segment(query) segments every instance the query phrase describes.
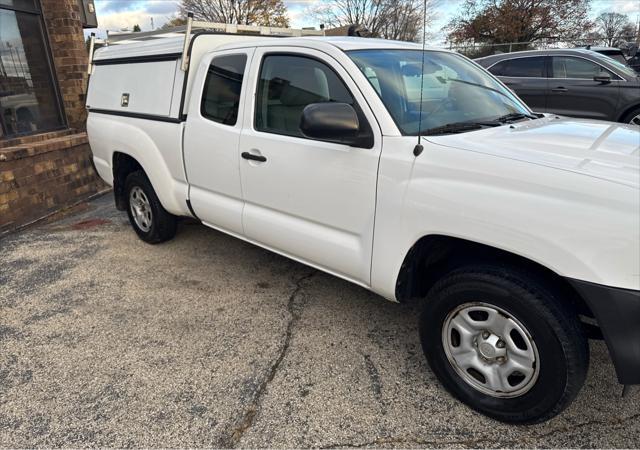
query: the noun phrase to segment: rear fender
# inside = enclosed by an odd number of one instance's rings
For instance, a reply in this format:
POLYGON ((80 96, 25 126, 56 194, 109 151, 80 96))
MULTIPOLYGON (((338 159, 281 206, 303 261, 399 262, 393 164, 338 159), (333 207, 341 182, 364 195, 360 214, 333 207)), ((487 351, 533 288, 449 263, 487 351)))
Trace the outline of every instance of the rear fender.
POLYGON ((90 113, 87 122, 87 130, 91 147, 94 155, 94 161, 99 174, 108 184, 113 185, 113 154, 119 152, 128 155, 137 161, 149 179, 162 205, 166 210, 175 215, 192 216, 185 201, 188 197, 188 186, 184 178, 180 141, 174 136, 181 136, 181 124, 176 124, 90 113), (155 136, 157 141, 165 141, 161 144, 169 148, 163 152, 151 136, 155 136), (171 158, 172 171, 167 162, 167 157, 171 158), (177 140, 174 144, 170 144, 172 140, 177 140))

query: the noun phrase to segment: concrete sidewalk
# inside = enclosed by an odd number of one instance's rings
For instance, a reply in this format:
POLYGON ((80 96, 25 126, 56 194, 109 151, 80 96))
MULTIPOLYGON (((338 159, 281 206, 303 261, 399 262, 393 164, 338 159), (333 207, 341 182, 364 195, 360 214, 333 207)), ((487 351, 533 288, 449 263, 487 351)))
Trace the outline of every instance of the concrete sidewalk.
POLYGON ((579 399, 561 416, 540 426, 518 427, 499 424, 470 410, 443 391, 426 365, 417 336, 415 307, 390 303, 366 290, 192 222, 182 222, 175 240, 155 247, 141 242, 129 226, 124 213, 116 211, 108 194, 60 221, 31 228, 0 239, 0 446, 7 447, 205 447, 523 447, 640 447, 640 388, 623 400, 604 344, 593 342, 590 374, 579 399))

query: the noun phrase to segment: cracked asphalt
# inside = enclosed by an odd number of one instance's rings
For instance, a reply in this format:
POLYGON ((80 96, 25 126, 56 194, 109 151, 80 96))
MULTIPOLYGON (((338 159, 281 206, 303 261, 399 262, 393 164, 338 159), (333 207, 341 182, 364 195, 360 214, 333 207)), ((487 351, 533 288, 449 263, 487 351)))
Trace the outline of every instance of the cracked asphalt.
POLYGON ((415 306, 390 303, 359 287, 189 221, 182 222, 175 240, 155 247, 142 243, 129 227, 125 214, 115 210, 110 194, 89 202, 58 221, 38 225, 0 239, 0 447, 547 447, 640 448, 640 388, 623 400, 604 344, 592 342, 590 373, 583 391, 573 406, 558 418, 537 426, 506 426, 479 415, 452 398, 440 387, 424 361, 417 335, 415 306))

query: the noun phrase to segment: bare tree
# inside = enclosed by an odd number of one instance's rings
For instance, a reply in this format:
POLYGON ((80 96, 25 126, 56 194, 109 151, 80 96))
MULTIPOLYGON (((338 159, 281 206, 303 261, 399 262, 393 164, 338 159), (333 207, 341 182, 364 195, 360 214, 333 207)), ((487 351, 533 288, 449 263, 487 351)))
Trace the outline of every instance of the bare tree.
POLYGON ((408 41, 416 41, 421 40, 422 36, 423 26, 428 26, 435 16, 431 7, 433 1, 427 2, 426 21, 425 24, 424 6, 423 2, 419 1, 393 0, 385 0, 382 14, 382 20, 380 24, 380 35, 388 39, 408 41))
POLYGON ((617 41, 612 44, 618 46, 625 43, 633 42, 640 38, 638 31, 633 23, 630 22, 624 26, 619 33, 617 41))
POLYGON ((448 40, 453 43, 461 44, 470 42, 477 43, 496 44, 518 42, 533 42, 548 38, 559 39, 576 39, 584 36, 594 27, 588 18, 590 0, 466 0, 459 15, 452 20, 446 28, 448 32, 448 40))
POLYGON ((166 30, 176 27, 186 25, 187 21, 185 18, 175 15, 174 16, 168 17, 167 16, 167 21, 166 23, 162 25, 161 29, 166 30))
POLYGON ((600 14, 596 19, 596 24, 600 35, 605 41, 605 45, 612 46, 619 40, 624 39, 623 35, 628 33, 629 29, 633 27, 627 15, 611 12, 600 14))
MULTIPOLYGON (((423 24, 424 4, 423 0, 329 0, 312 9, 311 13, 317 21, 331 27, 337 27, 356 24, 364 27, 375 37, 411 41, 417 41, 421 38, 423 24)), ((433 6, 436 0, 427 0, 426 25, 430 24, 434 17, 433 6)))
POLYGON ((193 13, 196 19, 222 23, 266 26, 283 27, 289 27, 289 21, 286 7, 282 0, 181 0, 180 13, 185 16, 189 12, 193 13))

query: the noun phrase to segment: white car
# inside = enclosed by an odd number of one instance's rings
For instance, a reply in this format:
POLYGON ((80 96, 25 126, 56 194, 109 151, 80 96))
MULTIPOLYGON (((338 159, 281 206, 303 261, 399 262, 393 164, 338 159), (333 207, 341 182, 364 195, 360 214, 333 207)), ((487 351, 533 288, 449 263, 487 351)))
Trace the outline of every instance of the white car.
POLYGON ((410 43, 360 38, 274 38, 197 32, 185 40, 180 38, 103 48, 96 52, 88 93, 88 134, 99 176, 114 187, 116 206, 127 211, 134 230, 145 242, 158 243, 173 238, 178 217, 193 217, 206 225, 358 284, 394 302, 420 299, 425 306, 418 320, 422 346, 433 372, 451 393, 480 412, 504 422, 531 423, 550 419, 572 403, 585 379, 589 361, 588 339, 603 333, 621 384, 640 384, 640 127, 536 114, 493 76, 463 56, 444 50, 426 49, 410 43))

